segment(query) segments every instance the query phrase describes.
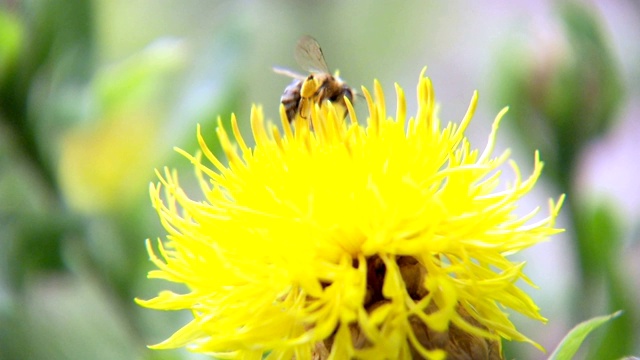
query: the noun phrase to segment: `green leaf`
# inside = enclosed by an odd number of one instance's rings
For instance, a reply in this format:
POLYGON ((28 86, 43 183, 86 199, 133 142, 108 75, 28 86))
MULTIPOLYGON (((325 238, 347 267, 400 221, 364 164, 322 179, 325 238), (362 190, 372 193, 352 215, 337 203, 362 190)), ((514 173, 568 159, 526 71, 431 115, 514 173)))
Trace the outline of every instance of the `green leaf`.
POLYGON ((0 39, 3 39, 0 42, 0 82, 7 73, 11 70, 18 58, 22 44, 23 46, 23 25, 11 14, 0 10, 0 39))
POLYGON ((170 84, 174 86, 171 76, 181 70, 186 64, 188 56, 188 50, 184 42, 178 39, 163 38, 154 42, 141 51, 122 62, 100 72, 97 76, 95 83, 97 93, 102 109, 106 113, 117 111, 130 106, 135 108, 147 106, 145 101, 149 99, 157 99, 163 89, 171 88, 170 84))
POLYGON ((610 315, 597 317, 596 317, 579 324, 570 331, 561 342, 549 358, 549 360, 571 360, 586 337, 594 330, 603 324, 620 315, 623 311, 618 311, 610 315))

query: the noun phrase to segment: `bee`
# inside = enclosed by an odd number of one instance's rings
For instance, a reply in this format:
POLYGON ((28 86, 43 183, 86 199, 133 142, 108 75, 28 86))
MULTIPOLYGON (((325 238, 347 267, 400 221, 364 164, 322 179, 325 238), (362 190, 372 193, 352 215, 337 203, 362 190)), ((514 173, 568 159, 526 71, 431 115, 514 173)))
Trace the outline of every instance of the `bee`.
POLYGON ((284 106, 288 120, 292 122, 298 114, 305 119, 309 118, 312 104, 322 104, 325 100, 341 106, 346 117, 347 110, 345 97, 352 103, 355 91, 341 80, 337 75, 331 75, 318 42, 312 37, 307 35, 302 37, 297 43, 294 54, 299 66, 311 74, 307 76, 285 69, 276 67, 272 68, 276 73, 294 78, 293 82, 286 87, 280 101, 284 106))

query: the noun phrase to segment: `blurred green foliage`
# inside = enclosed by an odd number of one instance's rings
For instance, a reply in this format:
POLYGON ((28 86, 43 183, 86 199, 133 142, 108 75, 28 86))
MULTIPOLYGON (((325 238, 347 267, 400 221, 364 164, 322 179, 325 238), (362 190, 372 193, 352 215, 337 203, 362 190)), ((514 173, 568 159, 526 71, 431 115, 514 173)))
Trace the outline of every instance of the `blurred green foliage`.
POLYGON ((531 151, 538 149, 545 155, 546 173, 564 189, 571 187, 572 175, 582 150, 595 138, 602 137, 613 124, 623 98, 623 86, 616 59, 595 15, 577 2, 564 2, 559 5, 559 14, 563 32, 558 34, 557 44, 550 44, 549 49, 527 49, 525 44, 512 44, 519 51, 518 56, 503 59, 503 81, 499 82, 501 96, 510 106, 515 122, 515 129, 531 151))
POLYGON ((565 206, 570 222, 580 281, 576 296, 581 298, 571 310, 575 322, 606 311, 626 310, 626 314, 612 323, 610 330, 589 353, 588 359, 618 358, 632 353, 639 334, 633 324, 638 317, 631 284, 621 271, 618 261, 623 251, 623 236, 620 221, 614 205, 581 197, 577 187, 577 176, 582 155, 594 141, 605 136, 615 122, 625 94, 618 63, 596 14, 580 2, 561 2, 557 8, 562 25, 559 43, 549 54, 537 48, 538 54, 532 54, 522 48, 521 58, 504 59, 504 78, 500 83, 502 96, 515 110, 514 129, 530 150, 540 149, 545 161, 545 172, 560 190, 568 196, 565 206), (536 59, 524 62, 520 59, 536 59), (606 305, 602 307, 602 297, 606 305))
MULTIPOLYGON (((310 33, 322 42, 330 67, 338 67, 352 86, 370 85, 374 77, 380 79, 391 98, 394 80, 408 88, 424 65, 448 101, 442 109, 460 108, 457 115, 462 115, 480 72, 496 72, 498 106, 510 105, 509 121, 527 153, 539 148, 546 164, 545 173, 559 192, 568 194, 565 210, 572 233, 580 285, 567 312, 571 325, 598 314, 624 309, 624 314, 592 342, 586 352, 593 360, 638 353, 638 304, 630 290, 630 278, 618 260, 626 245, 619 215, 608 202, 587 202, 576 189, 577 165, 590 143, 606 134, 614 125, 625 98, 625 84, 609 39, 595 10, 576 2, 565 2, 554 9, 561 48, 531 50, 532 41, 512 46, 505 30, 500 42, 509 43, 508 59, 493 65, 476 59, 489 53, 483 28, 496 25, 491 12, 464 2, 408 2, 402 7, 385 3, 285 1, 270 3, 192 0, 186 1, 29 0, 0 2, 0 359, 175 359, 198 358, 185 351, 149 351, 145 345, 163 340, 189 320, 189 314, 157 314, 134 305, 134 297, 149 298, 166 285, 144 280, 150 267, 143 240, 164 234, 148 201, 148 183, 155 180, 154 169, 166 166, 192 171, 187 161, 171 151, 174 145, 193 153, 196 149, 195 124, 200 123, 216 151, 214 133, 218 115, 226 124, 234 111, 247 134, 250 102, 263 103, 268 117, 275 118, 281 92, 290 80, 269 72, 274 64, 296 69, 291 53, 298 36, 310 33)), ((507 358, 530 357, 521 343, 508 347, 507 358)), ((195 180, 183 179, 186 188, 195 180)))

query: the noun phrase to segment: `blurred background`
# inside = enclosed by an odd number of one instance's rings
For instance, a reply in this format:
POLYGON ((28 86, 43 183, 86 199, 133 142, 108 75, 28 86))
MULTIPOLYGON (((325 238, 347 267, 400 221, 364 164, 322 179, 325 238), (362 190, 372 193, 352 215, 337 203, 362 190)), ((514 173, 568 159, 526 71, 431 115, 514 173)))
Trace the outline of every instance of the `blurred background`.
MULTIPOLYGON (((151 351, 145 346, 164 340, 190 319, 190 313, 161 313, 136 306, 134 297, 149 298, 171 284, 145 279, 151 267, 143 241, 165 235, 148 198, 149 183, 156 181, 154 169, 166 166, 179 169, 184 187, 195 184, 189 162, 172 151, 174 145, 193 153, 197 149, 195 130, 199 122, 214 149, 216 117, 227 123, 233 111, 248 136, 250 104, 261 103, 268 118, 277 119, 280 94, 291 80, 271 72, 275 64, 297 70, 293 56, 294 43, 305 33, 319 39, 330 69, 338 69, 352 87, 371 86, 375 77, 384 85, 390 114, 395 113, 393 82, 405 88, 410 115, 416 109, 415 86, 423 65, 433 81, 442 120, 460 122, 475 89, 480 91, 479 107, 468 133, 474 147, 483 148, 495 114, 504 106, 511 106, 499 133, 498 151, 509 147, 525 175, 530 173, 536 148, 545 162, 544 177, 522 208, 523 213, 538 205, 546 211, 547 198, 568 194, 558 225, 568 231, 515 257, 528 262, 525 271, 541 288, 533 289, 524 285, 549 320, 546 326, 514 314, 514 320, 522 332, 552 351, 569 329, 581 321, 622 309, 624 314, 590 336, 578 359, 614 359, 640 352, 640 162, 637 158, 640 128, 640 2, 634 0, 490 2, 444 1, 366 2, 362 1, 64 0, 0 1, 0 359, 201 359, 185 350, 151 351)), ((527 344, 505 342, 506 359, 543 359, 547 356, 527 344)), ((365 112, 362 102, 355 110, 365 112)))

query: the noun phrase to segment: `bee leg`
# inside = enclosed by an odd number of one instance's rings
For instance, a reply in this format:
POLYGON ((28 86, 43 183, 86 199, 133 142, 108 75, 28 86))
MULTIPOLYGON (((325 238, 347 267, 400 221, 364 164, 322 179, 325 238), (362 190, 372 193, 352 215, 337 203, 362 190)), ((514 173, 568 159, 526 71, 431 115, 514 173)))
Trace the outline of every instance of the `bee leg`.
POLYGON ((298 107, 298 111, 297 111, 301 118, 305 119, 305 121, 308 117, 311 110, 310 108, 309 101, 306 97, 301 97, 298 107))
POLYGON ((303 83, 300 90, 300 100, 298 108, 298 112, 302 118, 307 119, 311 111, 311 106, 313 106, 313 101, 316 97, 319 88, 323 87, 319 85, 317 80, 312 73, 303 83))
POLYGON ((317 79, 316 80, 313 74, 312 74, 304 81, 301 87, 300 92, 300 97, 309 99, 314 97, 322 86, 318 84, 317 79))

